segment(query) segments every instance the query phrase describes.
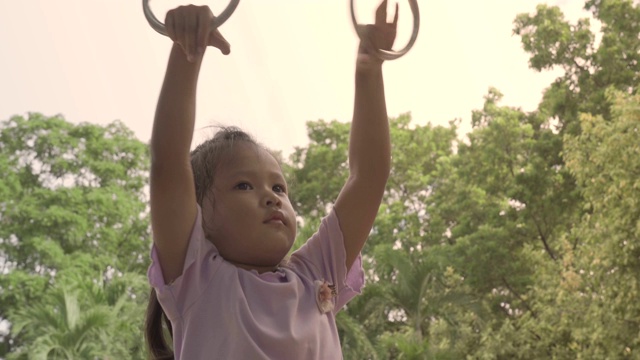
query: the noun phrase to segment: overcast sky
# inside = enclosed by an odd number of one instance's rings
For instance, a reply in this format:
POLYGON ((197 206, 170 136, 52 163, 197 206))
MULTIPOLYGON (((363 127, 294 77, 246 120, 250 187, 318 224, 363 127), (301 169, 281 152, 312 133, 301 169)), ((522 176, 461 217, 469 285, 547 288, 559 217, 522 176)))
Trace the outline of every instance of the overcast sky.
MULTIPOLYGON (((0 85, 0 120, 30 112, 40 112, 49 116, 61 113, 68 121, 105 124, 119 118, 144 142, 149 141, 156 103, 172 41, 151 29, 143 15, 140 0, 0 0, 0 85)), ((307 142, 305 122, 319 119, 349 121, 352 115, 354 66, 358 40, 350 20, 348 0, 241 0, 237 10, 220 29, 231 44, 231 54, 223 57, 216 49, 208 48, 200 75, 196 128, 218 123, 241 126, 271 148, 290 154, 295 146, 304 146, 307 142)), ((393 117, 410 111, 415 124, 444 124, 455 118, 462 118, 462 131, 469 130, 471 110, 481 107, 488 88, 493 85, 505 94, 504 104, 534 110, 543 90, 559 73, 536 73, 528 68, 528 57, 522 49, 519 38, 512 35, 513 21, 518 13, 534 12, 539 0, 420 0, 421 26, 416 46, 404 57, 384 64, 388 114, 393 117)), ((399 32, 395 48, 402 48, 408 40, 413 25, 408 1, 400 0, 399 32)), ((588 16, 582 9, 584 1, 579 0, 547 1, 559 5, 570 20, 588 16)), ((377 0, 356 0, 358 21, 372 22, 377 0)), ((151 6, 160 20, 170 8, 189 3, 172 0, 151 0, 151 6)), ((228 2, 210 1, 195 4, 210 4, 214 13, 219 13, 228 2)), ((196 130, 194 145, 210 134, 212 130, 196 130)))

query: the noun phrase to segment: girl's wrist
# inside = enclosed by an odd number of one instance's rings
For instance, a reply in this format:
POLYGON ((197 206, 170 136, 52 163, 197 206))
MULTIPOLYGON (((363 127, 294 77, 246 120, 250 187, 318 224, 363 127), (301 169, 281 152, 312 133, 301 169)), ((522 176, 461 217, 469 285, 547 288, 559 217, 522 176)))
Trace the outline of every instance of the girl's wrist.
POLYGON ((358 79, 362 78, 363 79, 381 76, 382 72, 382 63, 373 65, 371 64, 363 65, 359 63, 356 66, 356 78, 358 79))
POLYGON ((356 74, 376 74, 381 73, 383 61, 372 55, 360 53, 357 55, 356 66, 356 74))
POLYGON ((189 61, 188 57, 181 45, 174 43, 171 50, 170 57, 170 64, 174 66, 178 66, 187 70, 196 70, 200 67, 203 57, 202 55, 196 57, 193 61, 189 61))

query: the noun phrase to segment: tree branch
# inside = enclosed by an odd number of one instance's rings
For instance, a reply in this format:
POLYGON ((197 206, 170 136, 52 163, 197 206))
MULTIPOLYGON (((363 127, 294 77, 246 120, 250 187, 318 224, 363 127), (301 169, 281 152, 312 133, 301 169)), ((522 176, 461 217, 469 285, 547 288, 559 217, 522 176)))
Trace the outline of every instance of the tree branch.
POLYGON ((538 232, 538 234, 542 242, 547 253, 548 253, 552 260, 556 261, 557 259, 555 255, 551 249, 547 241, 547 239, 539 225, 537 221, 534 218, 534 223, 538 232))
POLYGON ((505 277, 501 277, 501 279, 503 283, 512 294, 520 301, 521 301, 534 318, 537 318, 537 313, 532 309, 524 298, 516 291, 510 285, 507 281, 505 277))

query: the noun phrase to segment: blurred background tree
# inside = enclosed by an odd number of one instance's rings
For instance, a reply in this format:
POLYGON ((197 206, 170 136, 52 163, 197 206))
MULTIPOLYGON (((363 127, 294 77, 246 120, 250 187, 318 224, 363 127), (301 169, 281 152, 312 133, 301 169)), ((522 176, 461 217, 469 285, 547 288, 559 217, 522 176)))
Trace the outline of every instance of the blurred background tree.
POLYGON ((0 167, 3 178, 0 184, 0 250, 3 269, 0 285, 1 317, 11 323, 10 333, 3 337, 3 353, 10 353, 7 358, 21 359, 38 354, 55 358, 125 358, 133 354, 143 354, 141 327, 144 301, 148 290, 144 274, 148 265, 149 231, 145 190, 148 180, 148 148, 118 121, 105 126, 87 124, 72 125, 60 116, 47 117, 33 112, 27 118, 16 116, 0 124, 0 167))

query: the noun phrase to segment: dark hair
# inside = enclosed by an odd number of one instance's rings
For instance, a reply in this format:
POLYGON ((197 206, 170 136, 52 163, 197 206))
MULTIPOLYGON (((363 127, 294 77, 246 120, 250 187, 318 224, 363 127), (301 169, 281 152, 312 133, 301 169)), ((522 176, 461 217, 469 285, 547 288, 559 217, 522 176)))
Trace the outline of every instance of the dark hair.
MULTIPOLYGON (((260 148, 265 148, 258 143, 248 134, 236 127, 220 127, 218 132, 211 138, 199 145, 190 154, 190 158, 194 181, 197 202, 201 207, 205 196, 212 196, 210 191, 216 171, 222 159, 226 157, 233 149, 233 144, 237 141, 242 141, 255 145, 260 148)), ((145 336, 152 360, 174 359, 174 353, 167 341, 166 332, 169 332, 169 340, 173 337, 172 327, 158 300, 155 289, 151 288, 145 323, 145 336)))

